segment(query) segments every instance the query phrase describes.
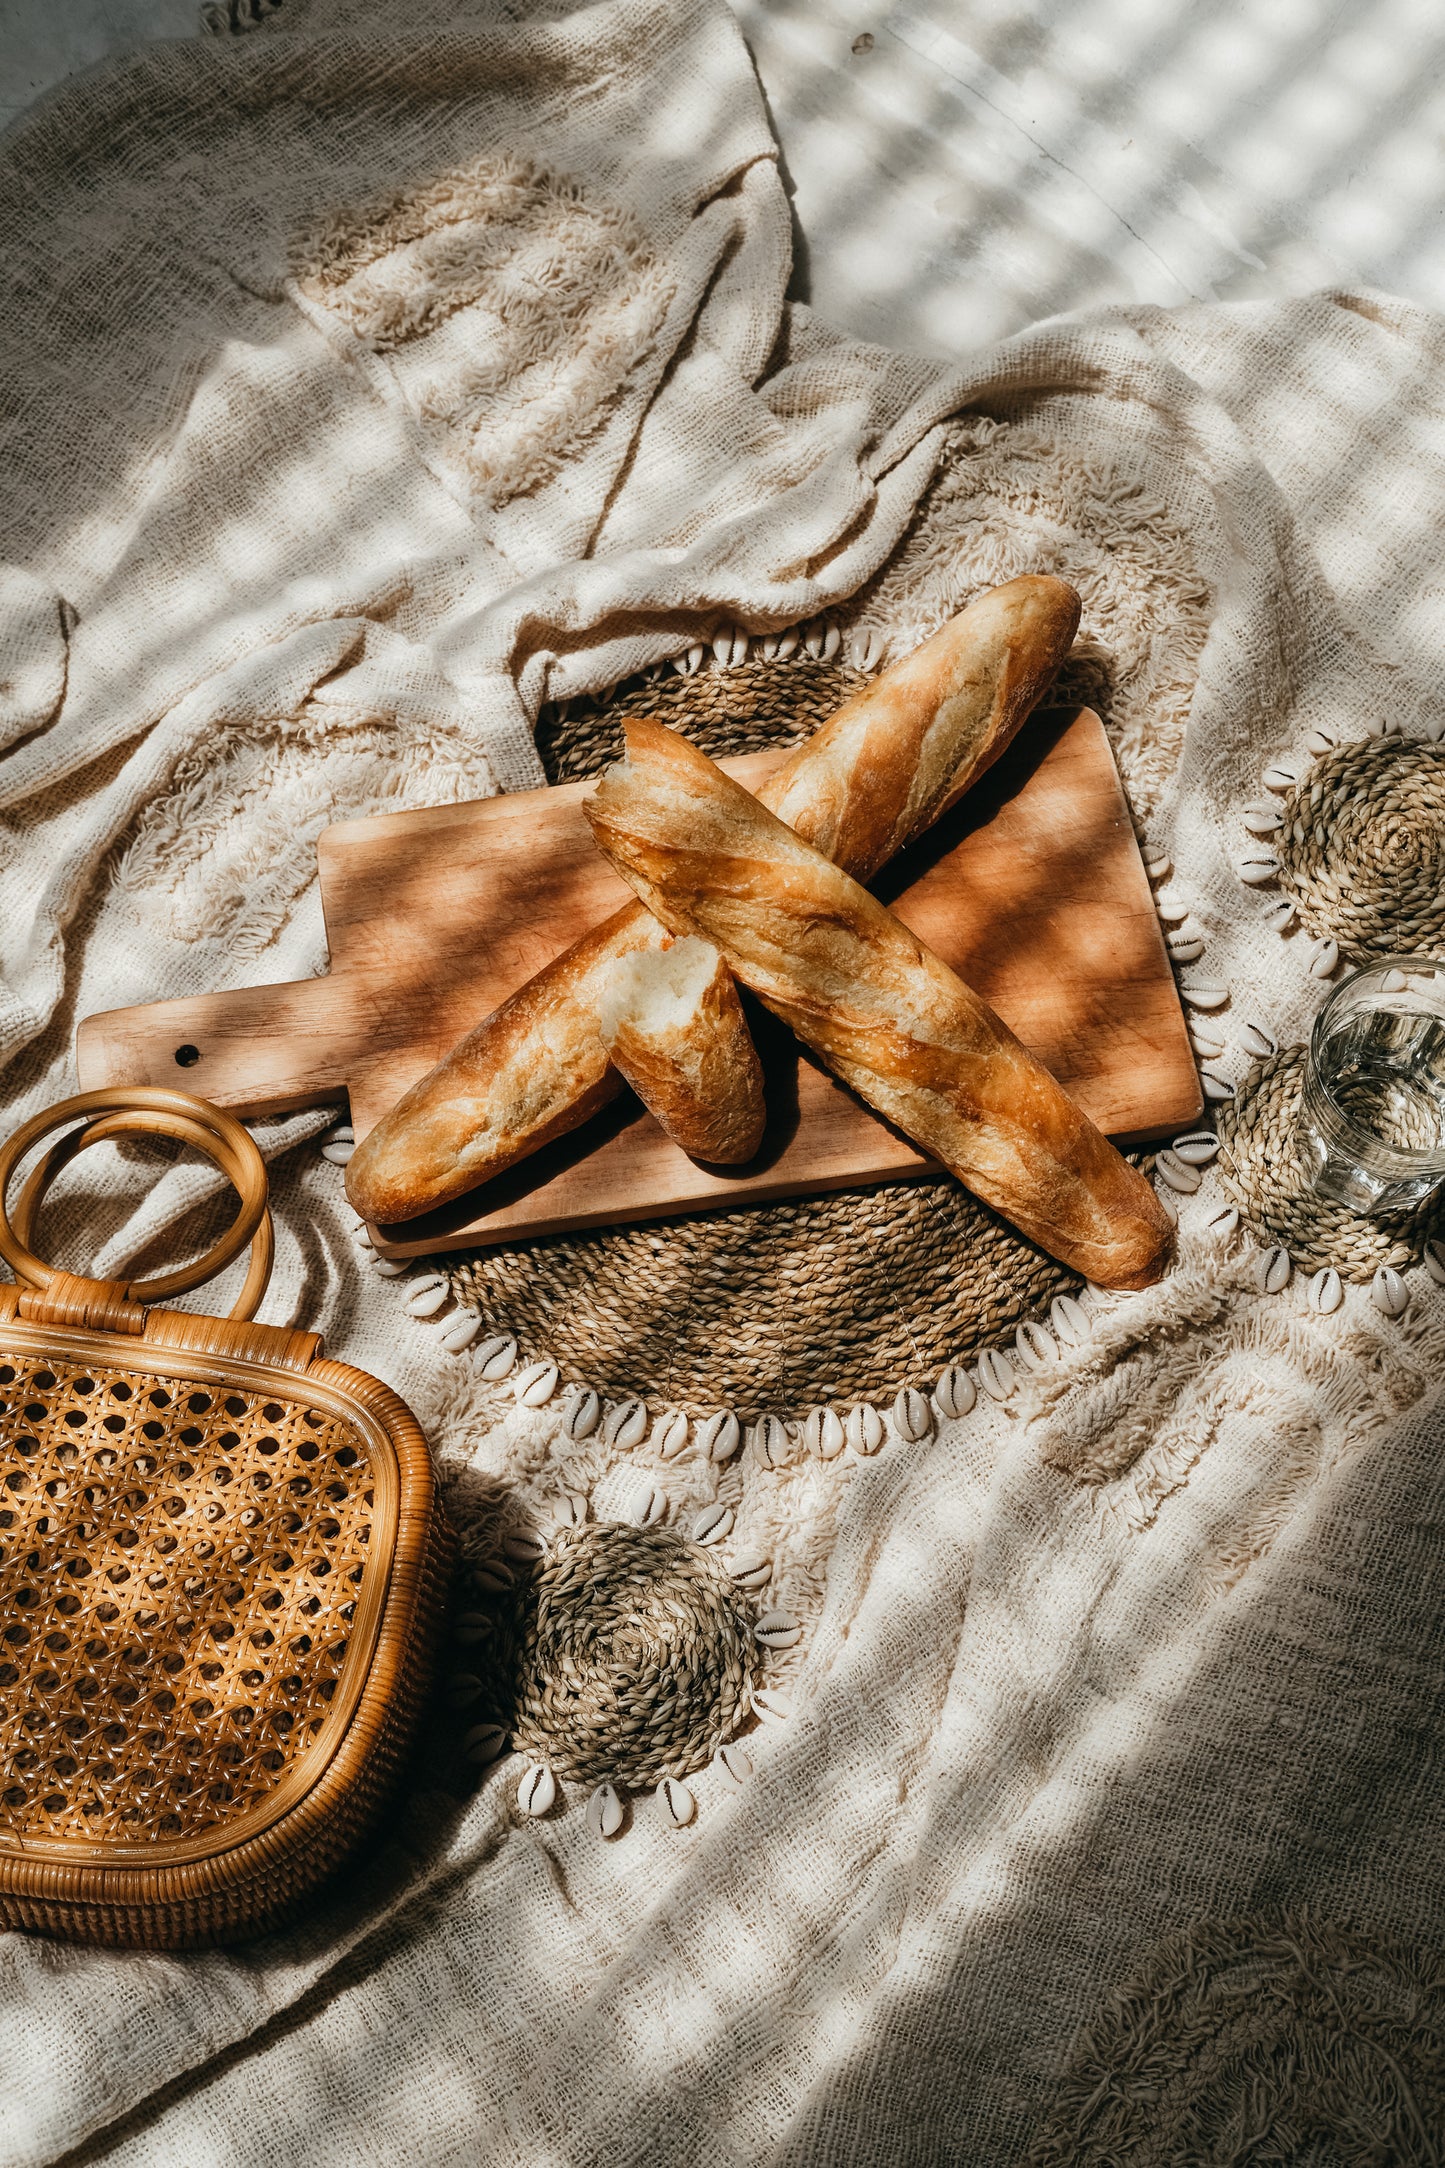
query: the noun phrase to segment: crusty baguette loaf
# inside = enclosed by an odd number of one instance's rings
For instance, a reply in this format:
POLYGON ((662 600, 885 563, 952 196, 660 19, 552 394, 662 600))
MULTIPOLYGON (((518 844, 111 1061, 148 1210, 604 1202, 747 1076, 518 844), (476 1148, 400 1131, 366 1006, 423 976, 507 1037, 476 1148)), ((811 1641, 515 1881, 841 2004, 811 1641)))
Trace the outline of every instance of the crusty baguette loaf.
POLYGON ((627 759, 608 769, 585 810, 599 844, 651 913, 675 934, 695 934, 718 948, 735 973, 865 1100, 1053 1256, 1097 1282, 1114 1287, 1146 1286, 1162 1274, 1171 1242, 1171 1226, 1154 1192, 980 998, 886 908, 679 735, 653 721, 627 725, 627 759))
POLYGON ((602 999, 598 1022, 611 1061, 672 1139, 690 1156, 706 1163, 739 1164, 755 1156, 766 1124, 762 1069, 745 1020, 735 981, 715 949, 700 940, 685 938, 660 949, 639 949, 619 960, 602 999))
MULTIPOLYGON (((918 648, 852 697, 769 778, 760 796, 816 848, 865 880, 958 798, 1004 749, 1049 686, 1072 643, 1080 612, 1077 593, 1062 580, 1030 574, 985 593, 918 648)), ((598 1005, 613 962, 637 948, 660 945, 661 935, 640 905, 630 905, 579 941, 481 1023, 407 1092, 360 1143, 345 1173, 351 1203, 370 1221, 400 1221, 445 1203, 575 1127, 611 1098, 620 1085, 598 1030, 598 1005)))

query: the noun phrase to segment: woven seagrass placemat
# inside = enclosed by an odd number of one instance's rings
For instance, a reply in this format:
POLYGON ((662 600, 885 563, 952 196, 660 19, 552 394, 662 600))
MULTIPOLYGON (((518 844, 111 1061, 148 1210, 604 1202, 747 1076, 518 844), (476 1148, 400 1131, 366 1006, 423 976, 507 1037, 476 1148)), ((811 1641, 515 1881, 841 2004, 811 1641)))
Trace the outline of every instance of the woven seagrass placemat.
MULTIPOLYGON (((489 1329, 514 1334, 524 1354, 548 1355, 568 1374, 606 1393, 705 1411, 726 1402, 745 1418, 819 1399, 882 1397, 1002 1339, 1077 1281, 946 1176, 630 1226, 546 1237, 438 1260, 459 1301, 479 1309, 489 1329)), ((550 782, 588 779, 621 753, 624 718, 657 714, 716 757, 787 744, 809 734, 866 680, 845 662, 799 656, 629 681, 609 695, 543 711, 537 740, 550 782)))

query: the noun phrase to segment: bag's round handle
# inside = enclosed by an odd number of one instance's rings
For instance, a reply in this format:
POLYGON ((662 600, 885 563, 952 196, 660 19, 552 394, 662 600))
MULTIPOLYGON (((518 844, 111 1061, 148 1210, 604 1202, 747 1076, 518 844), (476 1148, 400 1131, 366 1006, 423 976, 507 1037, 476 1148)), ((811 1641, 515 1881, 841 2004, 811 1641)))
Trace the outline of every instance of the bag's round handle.
POLYGON ((28 1246, 41 1199, 56 1174, 84 1147, 118 1135, 155 1134, 173 1137, 196 1148, 221 1168, 241 1196, 240 1210, 231 1227, 201 1259, 171 1273, 127 1284, 127 1296, 138 1303, 154 1303, 194 1288, 229 1264, 250 1243, 251 1263, 243 1289, 230 1314, 237 1321, 251 1318, 264 1292, 275 1251, 265 1163, 252 1137, 235 1119, 204 1100, 170 1088, 137 1086, 108 1088, 76 1096, 28 1121, 0 1149, 0 1253, 22 1281, 43 1291, 56 1276, 55 1269, 33 1254, 28 1246), (17 1163, 38 1140, 75 1120, 84 1124, 56 1142, 28 1178, 11 1219, 4 1200, 17 1163))

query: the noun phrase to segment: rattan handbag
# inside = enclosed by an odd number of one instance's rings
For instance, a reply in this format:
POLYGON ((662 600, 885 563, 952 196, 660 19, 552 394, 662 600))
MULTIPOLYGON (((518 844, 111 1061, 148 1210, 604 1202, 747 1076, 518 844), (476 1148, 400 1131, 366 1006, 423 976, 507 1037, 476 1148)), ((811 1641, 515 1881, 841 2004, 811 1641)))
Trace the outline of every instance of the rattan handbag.
POLYGON ((90 1092, 26 1123, 0 1151, 0 1252, 18 1276, 0 1298, 0 1924, 112 1945, 175 1948, 244 1939, 280 1922, 358 1845, 398 1769, 427 1687, 451 1549, 422 1432, 401 1400, 374 1377, 324 1357, 317 1335, 249 1322, 269 1276, 273 1245, 264 1162, 246 1130, 210 1105, 179 1092, 139 1088, 90 1092), (239 1218, 209 1254, 190 1268, 132 1284, 87 1279, 46 1266, 28 1247, 42 1192, 81 1146, 137 1133, 170 1136, 206 1152, 241 1193, 239 1218), (251 1244, 250 1272, 229 1319, 147 1306, 208 1279, 251 1244), (36 1164, 8 1217, 5 1198, 20 1160, 41 1138, 79 1120, 36 1164))

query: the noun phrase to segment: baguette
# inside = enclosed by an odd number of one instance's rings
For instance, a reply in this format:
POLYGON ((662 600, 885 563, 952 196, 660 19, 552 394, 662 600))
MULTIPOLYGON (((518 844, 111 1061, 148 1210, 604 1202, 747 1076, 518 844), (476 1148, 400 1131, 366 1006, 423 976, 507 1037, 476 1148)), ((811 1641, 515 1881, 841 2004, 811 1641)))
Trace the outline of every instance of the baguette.
POLYGON ((1100 1284, 1122 1288, 1146 1286, 1163 1274, 1172 1230, 1156 1195, 983 1001, 885 907, 678 734, 653 721, 627 725, 627 759, 608 769, 585 810, 599 844, 654 917, 676 935, 691 934, 715 945, 735 973, 860 1096, 1050 1254, 1100 1284))
POLYGON ((713 1164, 738 1164, 753 1158, 761 1143, 765 1122, 763 1076, 733 978, 713 947, 686 937, 660 950, 640 949, 620 960, 603 995, 599 1019, 602 1039, 612 1062, 671 1138, 694 1159, 713 1164))
MULTIPOLYGON (((1051 576, 1026 575, 981 595, 934 635, 850 699, 767 779, 760 798, 818 850, 864 880, 943 813, 1003 751, 1052 681, 1074 638, 1081 605, 1074 589, 1051 576)), ((347 1195, 364 1218, 381 1223, 402 1221, 449 1201, 581 1124, 621 1087, 598 1028, 599 1005, 612 968, 626 954, 662 946, 662 933, 634 903, 585 936, 482 1022, 399 1100, 360 1143, 346 1170, 347 1195)))

